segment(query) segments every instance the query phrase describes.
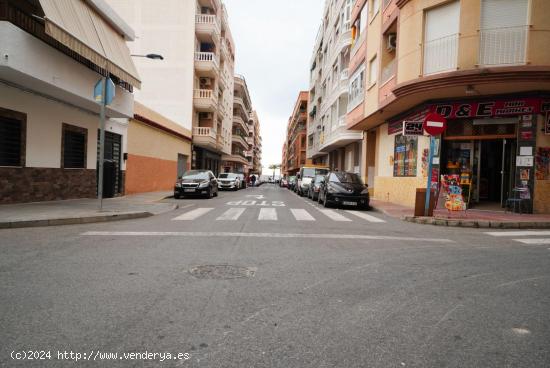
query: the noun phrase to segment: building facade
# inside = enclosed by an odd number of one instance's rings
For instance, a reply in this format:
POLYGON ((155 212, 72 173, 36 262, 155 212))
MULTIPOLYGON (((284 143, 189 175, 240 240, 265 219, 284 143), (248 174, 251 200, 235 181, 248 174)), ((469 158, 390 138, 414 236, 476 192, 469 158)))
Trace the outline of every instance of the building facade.
POLYGON ((249 121, 249 136, 248 141, 251 145, 247 155, 249 171, 250 174, 261 175, 262 171, 262 138, 260 130, 260 123, 258 115, 256 111, 252 110, 251 114, 251 118, 249 121))
POLYGON ((299 171, 301 166, 305 165, 307 161, 307 133, 308 115, 309 91, 301 91, 299 94, 288 122, 285 142, 283 149, 282 166, 281 173, 286 176, 294 175, 299 171))
POLYGON ((483 0, 479 1, 395 0, 357 0, 352 15, 353 49, 362 54, 365 77, 363 104, 359 109, 347 115, 347 129, 363 130, 366 160, 363 166, 376 199, 413 206, 416 189, 427 186, 429 141, 428 136, 403 136, 402 131, 403 121, 422 121, 428 112, 437 112, 448 119, 447 131, 436 139, 433 175, 435 186, 442 175, 460 175, 465 200, 470 208, 501 208, 518 187, 528 191, 525 199, 531 212, 550 213, 550 129, 548 125, 550 81, 550 50, 544 46, 550 42, 550 22, 544 15, 550 13, 550 3, 543 0, 483 0))
POLYGON ((184 128, 192 131, 193 145, 191 160, 192 169, 210 169, 217 175, 222 168, 222 156, 232 156, 232 142, 234 65, 235 53, 226 8, 220 0, 169 1, 162 4, 162 13, 158 11, 158 1, 148 0, 107 0, 132 25, 139 37, 137 42, 131 46, 134 54, 142 55, 154 52, 162 55, 165 59, 161 62, 144 58, 137 59, 137 65, 143 80, 144 88, 136 95, 136 99, 160 114, 184 128))
POLYGON ((134 108, 134 117, 129 120, 128 135, 125 190, 126 194, 172 190, 176 179, 182 176, 184 172, 190 169, 191 146, 192 142, 191 131, 183 127, 141 104, 136 102, 134 108))
POLYGON ((123 194, 126 164, 123 155, 126 150, 128 119, 133 116, 133 87, 140 87, 140 80, 125 42, 134 39, 133 30, 102 0, 61 2, 50 0, 1 0, 0 5, 0 118, 0 203, 9 203, 97 197, 98 134, 100 105, 95 102, 92 92, 94 85, 104 76, 109 76, 115 86, 115 98, 107 107, 104 196, 109 197, 123 194))
POLYGON ((309 122, 307 128, 307 156, 314 164, 324 164, 334 169, 349 171, 360 173, 363 144, 363 133, 360 131, 348 130, 346 123, 347 114, 359 108, 363 104, 364 62, 359 60, 352 64, 357 48, 352 48, 352 26, 351 20, 353 0, 338 0, 336 1, 326 1, 322 20, 314 47, 310 69, 309 112, 309 122))

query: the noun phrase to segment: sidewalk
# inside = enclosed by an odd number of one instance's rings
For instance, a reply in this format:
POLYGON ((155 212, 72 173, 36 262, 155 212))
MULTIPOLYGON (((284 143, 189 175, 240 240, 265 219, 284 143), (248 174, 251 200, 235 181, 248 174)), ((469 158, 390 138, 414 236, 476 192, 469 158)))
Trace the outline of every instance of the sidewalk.
POLYGON ((147 217, 167 212, 177 208, 176 204, 159 202, 164 198, 172 195, 172 192, 151 192, 103 200, 103 211, 99 212, 99 203, 97 199, 81 199, 41 202, 17 204, 0 205, 0 228, 12 228, 46 226, 100 222, 130 219, 147 217))
POLYGON ((415 217, 413 208, 407 207, 392 203, 376 200, 371 200, 371 206, 375 209, 391 217, 398 218, 409 222, 441 226, 465 227, 476 228, 504 228, 508 229, 529 228, 550 228, 550 215, 542 215, 520 214, 501 211, 490 211, 471 209, 464 212, 450 213, 446 210, 435 210, 434 217, 415 217))

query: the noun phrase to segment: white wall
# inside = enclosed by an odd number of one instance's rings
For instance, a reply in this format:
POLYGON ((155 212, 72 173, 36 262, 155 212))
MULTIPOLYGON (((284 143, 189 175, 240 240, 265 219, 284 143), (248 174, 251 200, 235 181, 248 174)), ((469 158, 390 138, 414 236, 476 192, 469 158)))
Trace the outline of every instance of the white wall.
POLYGON ((177 123, 187 129, 192 130, 193 84, 194 66, 195 26, 195 0, 163 0, 161 6, 159 0, 107 0, 108 4, 133 28, 136 34, 136 40, 127 44, 133 54, 144 54, 155 53, 160 54, 164 57, 163 61, 140 58, 133 58, 142 81, 142 89, 134 91, 136 100, 177 123))
MULTIPOLYGON (((49 95, 94 112, 99 112, 99 105, 93 100, 93 87, 102 76, 67 56, 33 36, 10 23, 5 21, 0 21, 0 80, 5 80, 32 90, 49 95)), ((117 86, 115 99, 107 112, 108 116, 121 117, 133 117, 133 94, 117 86)))

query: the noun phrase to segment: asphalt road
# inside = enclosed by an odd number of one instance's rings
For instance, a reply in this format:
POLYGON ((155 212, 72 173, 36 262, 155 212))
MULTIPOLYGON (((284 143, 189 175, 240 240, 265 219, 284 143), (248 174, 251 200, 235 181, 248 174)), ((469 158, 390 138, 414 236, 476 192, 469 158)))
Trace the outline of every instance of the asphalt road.
POLYGON ((402 222, 377 212, 333 210, 327 212, 312 202, 271 184, 241 191, 220 193, 219 198, 178 200, 179 210, 150 218, 110 223, 37 228, 0 230, 0 367, 77 367, 346 367, 550 367, 550 245, 526 244, 517 240, 533 238, 534 234, 486 234, 483 230, 435 227, 402 222), (188 354, 189 359, 169 360, 128 359, 121 354, 133 352, 188 354), (27 351, 51 351, 51 360, 13 360, 10 356, 27 351), (81 354, 79 362, 59 359, 57 351, 81 354), (119 353, 115 360, 101 360, 105 353, 119 353))

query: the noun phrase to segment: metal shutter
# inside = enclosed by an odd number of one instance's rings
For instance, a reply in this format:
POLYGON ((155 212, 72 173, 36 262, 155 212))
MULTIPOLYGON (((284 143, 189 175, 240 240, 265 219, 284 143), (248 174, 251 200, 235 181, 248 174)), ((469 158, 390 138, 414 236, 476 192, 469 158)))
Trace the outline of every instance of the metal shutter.
POLYGON ((424 74, 430 74, 447 71, 456 70, 457 65, 458 39, 460 16, 460 2, 457 1, 426 11, 425 29, 424 50, 424 74))

